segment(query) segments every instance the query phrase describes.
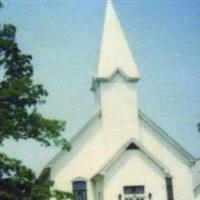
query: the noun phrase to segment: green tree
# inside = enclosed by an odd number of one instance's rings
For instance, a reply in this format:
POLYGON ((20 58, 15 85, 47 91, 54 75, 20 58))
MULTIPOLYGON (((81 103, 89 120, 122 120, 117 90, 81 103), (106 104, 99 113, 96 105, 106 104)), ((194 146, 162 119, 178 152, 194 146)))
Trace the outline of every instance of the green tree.
MULTIPOLYGON (((53 120, 43 117, 38 111, 37 106, 45 103, 45 98, 48 94, 42 85, 34 84, 32 79, 33 73, 33 67, 31 63, 32 56, 23 54, 19 48, 15 38, 16 34, 16 30, 15 26, 7 24, 7 25, 0 25, 0 70, 4 70, 3 78, 0 81, 0 145, 3 146, 4 141, 9 139, 22 140, 32 139, 45 146, 50 146, 54 145, 59 146, 64 149, 69 150, 70 147, 67 141, 63 138, 61 134, 65 127, 65 122, 57 120, 53 120)), ((48 169, 38 178, 32 170, 23 165, 21 161, 9 157, 0 151, 0 200, 46 200, 52 197, 54 197, 59 200, 69 199, 72 195, 70 193, 59 191, 52 191, 53 181, 49 180, 49 171, 48 169)), ((2 5, 0 1, 0 8, 2 5)))

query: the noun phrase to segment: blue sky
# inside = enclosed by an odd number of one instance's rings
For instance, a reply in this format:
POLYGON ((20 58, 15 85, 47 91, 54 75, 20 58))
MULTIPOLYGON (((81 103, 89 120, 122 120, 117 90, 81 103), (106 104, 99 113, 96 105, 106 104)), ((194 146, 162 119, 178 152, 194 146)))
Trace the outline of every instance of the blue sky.
MULTIPOLYGON (((145 113, 179 143, 195 156, 200 157, 200 135, 197 131, 196 125, 200 118, 200 56, 200 3, 194 0, 170 1, 147 1, 115 0, 114 5, 142 78, 138 83, 139 99, 139 107, 145 113)), ((46 116, 67 120, 65 136, 70 137, 76 133, 95 112, 95 107, 93 94, 90 90, 91 78, 97 64, 106 2, 102 0, 81 0, 51 1, 39 0, 35 1, 15 0, 3 1, 4 7, 0 15, 2 23, 13 23, 18 27, 17 40, 23 52, 33 55, 33 62, 35 73, 34 77, 35 81, 43 84, 50 93, 46 105, 40 109, 46 116)), ((5 144, 5 151, 11 155, 21 159, 28 165, 39 172, 45 164, 55 153, 58 149, 41 147, 32 141, 17 143, 10 141, 5 144)))

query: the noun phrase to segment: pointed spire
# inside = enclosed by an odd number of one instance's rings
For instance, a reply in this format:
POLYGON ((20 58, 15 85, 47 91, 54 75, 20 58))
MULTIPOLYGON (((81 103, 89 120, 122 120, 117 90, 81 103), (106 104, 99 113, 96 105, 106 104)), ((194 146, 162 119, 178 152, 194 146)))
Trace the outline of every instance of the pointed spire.
POLYGON ((131 79, 135 79, 135 80, 139 79, 139 74, 136 66, 133 59, 129 48, 122 29, 119 22, 118 18, 116 14, 111 0, 107 0, 107 5, 103 30, 102 41, 101 45, 99 61, 97 71, 96 78, 108 78, 112 76, 116 71, 121 72, 128 78, 131 79))

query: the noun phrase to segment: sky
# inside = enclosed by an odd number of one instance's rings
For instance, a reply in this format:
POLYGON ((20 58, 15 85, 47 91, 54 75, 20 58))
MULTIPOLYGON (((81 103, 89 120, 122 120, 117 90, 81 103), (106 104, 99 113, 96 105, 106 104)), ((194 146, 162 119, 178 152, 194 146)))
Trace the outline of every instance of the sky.
MULTIPOLYGON (((140 73, 142 79, 138 82, 139 108, 188 151, 196 157, 200 157, 200 133, 198 133, 196 124, 200 121, 200 55, 200 1, 190 0, 155 0, 151 1, 147 0, 114 0, 114 6, 140 73)), ((92 76, 97 66, 106 2, 102 0, 35 0, 3 0, 4 8, 0 14, 0 23, 13 23, 17 28, 17 40, 22 51, 33 56, 34 74, 35 83, 42 83, 49 92, 46 104, 39 109, 46 116, 67 121, 66 131, 62 134, 69 139, 83 126, 96 111, 94 96, 90 89, 92 76)), ((18 142, 6 141, 3 150, 11 156, 19 159, 39 173, 45 165, 55 154, 59 150, 55 148, 45 148, 40 146, 33 141, 24 141, 18 142)))

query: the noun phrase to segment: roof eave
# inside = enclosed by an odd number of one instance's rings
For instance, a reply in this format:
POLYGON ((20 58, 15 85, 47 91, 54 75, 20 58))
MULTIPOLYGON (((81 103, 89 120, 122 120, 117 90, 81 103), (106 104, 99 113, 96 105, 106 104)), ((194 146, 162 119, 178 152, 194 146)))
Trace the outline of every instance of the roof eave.
POLYGON ((160 169, 164 172, 166 176, 171 177, 173 177, 172 176, 169 169, 162 163, 149 152, 145 149, 145 147, 134 139, 131 139, 129 142, 122 146, 120 150, 107 162, 104 165, 92 178, 92 179, 96 177, 103 176, 105 175, 107 170, 117 161, 129 145, 133 142, 135 143, 144 154, 152 160, 152 162, 153 162, 160 167, 160 169))
POLYGON ((100 82, 108 82, 112 80, 117 73, 119 73, 126 81, 131 82, 137 82, 139 79, 140 81, 140 79, 139 75, 133 76, 128 75, 120 69, 119 68, 114 71, 114 72, 107 76, 97 76, 93 75, 92 79, 92 83, 91 90, 94 91, 96 90, 100 82))
POLYGON ((196 158, 195 158, 179 144, 173 139, 162 129, 156 124, 140 110, 139 111, 139 117, 141 118, 155 130, 164 138, 185 158, 189 161, 189 166, 193 166, 196 162, 196 158))

